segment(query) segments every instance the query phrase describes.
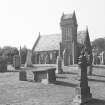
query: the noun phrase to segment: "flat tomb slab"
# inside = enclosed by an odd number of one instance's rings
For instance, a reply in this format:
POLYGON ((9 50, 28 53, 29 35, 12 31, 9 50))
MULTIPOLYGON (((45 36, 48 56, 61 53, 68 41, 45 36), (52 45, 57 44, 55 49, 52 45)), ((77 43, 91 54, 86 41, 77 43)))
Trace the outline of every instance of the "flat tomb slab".
POLYGON ((56 77, 55 72, 56 68, 40 68, 42 69, 38 69, 34 71, 32 71, 34 75, 34 78, 35 82, 41 82, 46 84, 55 82, 56 81, 56 77))

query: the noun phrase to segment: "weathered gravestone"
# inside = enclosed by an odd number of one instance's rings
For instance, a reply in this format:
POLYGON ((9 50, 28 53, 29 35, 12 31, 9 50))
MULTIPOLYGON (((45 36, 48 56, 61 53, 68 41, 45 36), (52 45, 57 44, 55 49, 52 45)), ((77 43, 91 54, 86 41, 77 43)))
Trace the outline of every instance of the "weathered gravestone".
POLYGON ((81 72, 80 80, 80 84, 78 86, 75 90, 76 91, 76 95, 74 99, 73 100, 72 104, 75 105, 83 105, 83 103, 85 103, 90 102, 88 101, 92 99, 92 94, 90 92, 90 87, 88 85, 87 73, 87 69, 88 63, 85 55, 83 54, 85 53, 82 53, 79 58, 79 60, 78 64, 80 68, 81 72))
POLYGON ((19 55, 14 55, 13 60, 13 66, 16 68, 20 68, 21 64, 20 57, 19 55))
POLYGON ((58 73, 58 74, 63 72, 62 69, 62 58, 59 56, 57 56, 57 62, 56 69, 56 73, 58 73))
POLYGON ((8 64, 7 67, 7 71, 15 71, 16 70, 14 66, 10 64, 8 64))
POLYGON ((28 51, 25 64, 25 67, 32 67, 32 60, 31 62, 32 52, 30 51, 28 51))
POLYGON ((101 64, 104 64, 104 52, 102 52, 102 57, 101 64))
POLYGON ((105 63, 105 52, 103 50, 100 54, 100 59, 101 57, 100 62, 100 64, 104 65, 105 63))
POLYGON ((94 55, 90 54, 88 56, 88 68, 87 66, 88 71, 88 75, 92 75, 93 68, 92 70, 92 68, 93 56, 94 55))

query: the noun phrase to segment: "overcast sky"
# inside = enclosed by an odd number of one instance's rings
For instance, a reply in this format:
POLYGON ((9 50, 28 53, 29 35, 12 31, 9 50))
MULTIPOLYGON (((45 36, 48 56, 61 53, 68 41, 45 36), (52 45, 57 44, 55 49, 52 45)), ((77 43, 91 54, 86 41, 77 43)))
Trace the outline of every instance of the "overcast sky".
POLYGON ((11 46, 18 47, 21 45, 23 48, 24 44, 26 47, 31 49, 37 37, 39 32, 43 35, 43 34, 47 35, 46 34, 60 33, 61 32, 59 23, 60 21, 61 16, 63 12, 66 13, 73 13, 74 9, 75 10, 78 24, 78 30, 83 30, 88 26, 89 31, 90 35, 90 39, 93 40, 96 38, 101 37, 105 37, 105 0, 0 0, 0 45, 1 47, 9 45, 7 46, 11 46))

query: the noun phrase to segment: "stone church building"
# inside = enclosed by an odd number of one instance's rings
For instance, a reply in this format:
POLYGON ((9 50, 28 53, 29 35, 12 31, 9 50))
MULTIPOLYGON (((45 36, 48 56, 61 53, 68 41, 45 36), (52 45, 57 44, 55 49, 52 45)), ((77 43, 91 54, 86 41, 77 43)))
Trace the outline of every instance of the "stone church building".
POLYGON ((89 32, 88 34, 88 29, 85 29, 87 30, 77 32, 77 30, 78 26, 76 16, 74 11, 72 14, 63 14, 61 17, 60 25, 61 29, 61 33, 60 34, 44 35, 40 35, 40 32, 39 35, 33 47, 32 51, 33 53, 32 60, 34 64, 55 64, 57 59, 57 56, 59 56, 61 57, 64 64, 64 65, 68 65, 75 64, 77 61, 77 57, 79 56, 81 48, 82 45, 86 46, 86 45, 85 41, 86 42, 90 43, 89 32))

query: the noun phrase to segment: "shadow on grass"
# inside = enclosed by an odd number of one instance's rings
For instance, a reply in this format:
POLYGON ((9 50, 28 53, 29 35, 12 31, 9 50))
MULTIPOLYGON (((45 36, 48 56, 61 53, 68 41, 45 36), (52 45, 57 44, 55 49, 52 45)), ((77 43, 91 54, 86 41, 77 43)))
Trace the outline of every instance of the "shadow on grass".
POLYGON ((69 87, 75 87, 73 88, 77 87, 77 84, 70 83, 62 81, 57 81, 53 84, 58 85, 69 87))
POLYGON ((12 71, 6 71, 9 72, 20 72, 17 70, 12 70, 14 71, 10 70, 12 71))
MULTIPOLYGON (((70 83, 62 81, 56 81, 54 82, 53 83, 53 84, 58 85, 69 87, 75 87, 73 88, 77 87, 77 84, 70 83)), ((36 83, 42 83, 40 82, 35 82, 35 80, 34 80, 29 79, 25 81, 36 83)))
POLYGON ((105 80, 101 80, 91 79, 88 78, 88 81, 99 82, 105 82, 105 80))
POLYGON ((64 72, 61 74, 69 74, 78 75, 78 73, 70 72, 64 72))
POLYGON ((92 76, 104 77, 105 77, 105 76, 94 74, 92 76))
POLYGON ((56 78, 61 79, 65 79, 69 77, 60 76, 56 76, 56 78))
POLYGON ((27 79, 26 81, 36 83, 36 81, 31 79, 27 79))
POLYGON ((93 65, 94 68, 100 68, 105 69, 105 65, 93 65))
POLYGON ((93 98, 92 100, 85 104, 88 105, 105 105, 105 100, 97 99, 93 98))

